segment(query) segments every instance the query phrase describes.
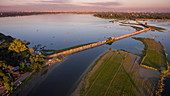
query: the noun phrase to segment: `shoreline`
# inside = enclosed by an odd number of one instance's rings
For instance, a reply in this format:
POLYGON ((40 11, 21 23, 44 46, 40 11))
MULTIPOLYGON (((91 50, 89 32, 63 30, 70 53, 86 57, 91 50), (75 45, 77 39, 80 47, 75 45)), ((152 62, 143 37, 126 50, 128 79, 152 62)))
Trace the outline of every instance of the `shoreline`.
MULTIPOLYGON (((133 54, 121 51, 112 50, 108 51, 102 56, 96 60, 96 62, 88 71, 81 80, 79 84, 72 94, 70 95, 73 96, 80 96, 89 93, 89 92, 94 95, 94 94, 98 94, 99 96, 103 96, 100 94, 103 94, 102 92, 100 93, 100 88, 97 88, 97 87, 97 86, 100 87, 102 88, 99 82, 97 84, 93 84, 92 82, 91 80, 96 73, 97 72, 99 72, 101 66, 103 66, 103 63, 106 67, 108 63, 105 65, 104 61, 105 62, 111 62, 109 61, 114 59, 112 58, 117 58, 118 53, 123 54, 126 56, 124 60, 130 60, 129 63, 123 62, 125 63, 121 63, 118 69, 119 70, 121 65, 124 66, 122 70, 126 70, 125 72, 127 75, 128 76, 133 75, 132 77, 129 77, 131 82, 134 82, 133 83, 126 83, 124 84, 129 84, 134 87, 132 87, 133 92, 135 92, 135 94, 140 94, 144 96, 148 94, 149 95, 154 94, 154 91, 156 82, 150 82, 148 77, 143 75, 144 76, 140 75, 140 77, 139 74, 142 74, 140 70, 154 72, 153 74, 157 74, 159 72, 148 69, 142 68, 137 64, 139 63, 138 60, 140 58, 133 54), (89 91, 91 87, 92 85, 96 86, 96 91, 92 90, 94 91, 89 91), (143 83, 141 82, 146 81, 145 80, 141 78, 144 78, 146 79, 147 83, 146 82, 143 86, 143 83), (135 90, 135 86, 136 84, 139 85, 137 88, 138 91, 135 90), (145 92, 145 90, 152 90, 151 94, 149 91, 145 92), (150 87, 146 87, 146 84, 148 83, 150 87), (134 71, 137 71, 137 73, 134 73, 134 71), (137 78, 137 81, 134 81, 133 80, 136 80, 137 78), (143 87, 145 88, 147 89, 143 89, 143 87), (138 78, 139 76, 140 78, 138 78), (91 86, 91 82, 92 84, 91 86), (98 91, 97 93, 97 89, 98 91), (127 74, 126 72, 127 71, 127 74)), ((116 77, 118 79, 115 79, 113 84, 117 84, 115 80, 117 80, 121 79, 121 75, 120 77, 116 77)), ((158 80, 159 76, 155 77, 151 78, 153 79, 158 80)), ((123 74, 118 72, 120 71, 116 71, 116 72, 112 74, 123 74)), ((104 84, 105 87, 107 87, 107 85, 110 86, 107 88, 111 87, 110 85, 111 83, 108 85, 109 84, 106 85, 104 84)), ((115 78, 115 75, 110 75, 114 78, 115 78)), ((109 89, 105 90, 105 88, 104 89, 106 93, 109 89)), ((126 90, 130 90, 127 88, 123 89, 126 90)), ((119 87, 124 85, 120 84, 119 87)), ((114 66, 117 66, 115 62, 114 66)), ((113 79, 110 81, 111 82, 113 81, 113 79)), ((125 75, 122 76, 125 76, 124 79, 126 76, 125 75)), ((94 81, 95 82, 97 82, 98 81, 94 81)), ((110 88, 112 89, 114 87, 110 88)), ((119 90, 121 89, 116 89, 119 90)), ((129 94, 131 93, 126 93, 129 94)), ((108 70, 110 70, 109 68, 108 70)), ((105 72, 104 70, 103 72, 105 72)), ((98 80, 100 80, 99 78, 98 80)), ((117 82, 119 82, 118 80, 117 82)), ((118 85, 117 86, 118 88, 118 85)))
POLYGON ((36 87, 40 85, 46 78, 48 75, 49 74, 53 71, 52 70, 61 65, 63 61, 64 63, 64 61, 68 59, 66 58, 64 58, 62 62, 57 62, 52 64, 48 66, 47 66, 41 70, 40 70, 37 72, 35 72, 31 75, 29 75, 34 77, 32 77, 26 82, 24 82, 26 83, 20 86, 15 90, 15 94, 18 96, 27 96, 31 93, 29 92, 32 92, 35 87, 36 90, 36 87))
POLYGON ((21 83, 21 86, 18 86, 20 87, 15 90, 15 94, 18 96, 27 96, 32 89, 34 87, 40 84, 45 78, 44 76, 46 75, 42 74, 47 70, 48 70, 48 68, 44 68, 46 69, 43 69, 38 72, 32 74, 31 77, 32 75, 31 79, 24 83, 24 81, 22 85, 21 83))
MULTIPOLYGON (((74 88, 75 90, 74 89, 70 95, 71 96, 80 96, 80 92, 82 85, 82 84, 84 81, 86 77, 91 70, 93 70, 93 69, 98 63, 101 59, 106 59, 108 54, 110 51, 107 51, 105 52, 96 58, 92 63, 94 65, 88 66, 90 67, 86 70, 84 72, 80 78, 79 80, 78 78, 79 84, 77 81, 78 85, 74 88), (106 57, 105 58, 105 56, 106 56, 106 57), (82 78, 81 79, 81 77, 82 77, 82 78)), ((99 64, 101 65, 103 63, 99 64)), ((100 67, 100 66, 99 66, 99 67, 100 67)))
POLYGON ((110 51, 105 50, 107 51, 105 51, 98 56, 90 65, 82 74, 73 86, 73 87, 70 91, 70 93, 69 91, 67 95, 73 96, 77 96, 75 93, 75 91, 79 89, 81 87, 82 83, 83 80, 87 73, 95 66, 99 59, 100 60, 103 56, 104 55, 106 54, 110 51))

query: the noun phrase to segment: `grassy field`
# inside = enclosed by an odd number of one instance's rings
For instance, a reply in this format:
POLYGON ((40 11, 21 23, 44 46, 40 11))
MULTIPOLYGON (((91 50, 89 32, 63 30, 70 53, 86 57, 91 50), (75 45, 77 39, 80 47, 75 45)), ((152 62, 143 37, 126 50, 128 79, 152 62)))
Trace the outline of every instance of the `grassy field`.
POLYGON ((164 68, 165 71, 167 68, 167 64, 168 60, 166 54, 164 50, 165 49, 163 45, 159 42, 154 40, 155 39, 143 38, 133 38, 140 41, 143 42, 144 46, 145 44, 145 48, 143 52, 144 54, 141 64, 142 65, 144 65, 155 68, 159 70, 160 70, 161 67, 164 68))
MULTIPOLYGON (((139 66, 136 63, 137 56, 133 55, 132 54, 119 51, 110 51, 101 58, 100 59, 86 76, 83 81, 82 86, 80 90, 80 96, 122 96, 120 95, 127 96, 137 96, 142 95, 140 96, 145 96, 150 94, 152 88, 150 83, 147 84, 143 83, 143 79, 139 78, 135 78, 140 75, 138 74, 139 68, 138 70, 139 66)), ((145 81, 147 81, 146 78, 145 81)))

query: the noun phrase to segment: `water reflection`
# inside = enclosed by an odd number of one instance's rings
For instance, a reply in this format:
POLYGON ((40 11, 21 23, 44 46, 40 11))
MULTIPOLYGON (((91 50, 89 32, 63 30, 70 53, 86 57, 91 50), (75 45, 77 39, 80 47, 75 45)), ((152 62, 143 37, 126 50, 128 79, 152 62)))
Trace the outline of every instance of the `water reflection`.
POLYGON ((71 89, 75 89, 73 88, 77 86, 73 86, 76 85, 80 82, 76 81, 81 77, 85 70, 89 69, 88 68, 93 62, 96 58, 97 57, 103 54, 103 51, 104 53, 106 49, 105 49, 101 47, 97 47, 99 48, 92 49, 85 51, 69 56, 69 58, 63 62, 62 63, 60 66, 53 68, 54 69, 52 71, 48 73, 46 79, 35 89, 33 89, 29 95, 30 96, 56 96, 57 93, 57 96, 68 96, 69 92, 71 92, 70 88, 71 89))
MULTIPOLYGON (((119 26, 118 22, 114 23, 110 23, 108 19, 104 19, 93 17, 92 15, 72 14, 61 14, 53 15, 49 15, 40 15, 32 16, 16 17, 0 18, 0 32, 6 35, 10 35, 17 38, 31 42, 31 48, 35 45, 40 44, 47 47, 45 49, 56 49, 54 50, 61 49, 71 47, 77 45, 93 42, 104 40, 110 37, 115 37, 134 32, 137 30, 128 26, 119 26)), ((61 94, 58 96, 63 96, 67 94, 74 85, 76 85, 77 80, 81 77, 83 73, 99 55, 100 55, 107 50, 101 47, 93 49, 78 53, 71 56, 64 62, 59 66, 55 68, 48 73, 47 72, 47 77, 43 83, 36 89, 29 94, 32 96, 39 96, 43 95, 56 96, 56 94, 61 94)), ((164 32, 150 31, 137 35, 137 37, 148 37, 152 39, 153 35, 156 40, 161 42, 166 48, 166 53, 170 54, 170 47, 169 43, 170 39, 170 33, 169 21, 165 22, 159 21, 156 22, 152 21, 147 21, 147 23, 153 26, 159 26, 165 28, 164 32)), ((112 49, 121 50, 119 49, 125 50, 134 54, 142 54, 142 49, 143 51, 144 46, 141 42, 134 40, 130 37, 125 39, 114 42, 112 45, 104 45, 107 47, 114 48, 112 49)), ((170 55, 169 58, 170 61, 170 55)))

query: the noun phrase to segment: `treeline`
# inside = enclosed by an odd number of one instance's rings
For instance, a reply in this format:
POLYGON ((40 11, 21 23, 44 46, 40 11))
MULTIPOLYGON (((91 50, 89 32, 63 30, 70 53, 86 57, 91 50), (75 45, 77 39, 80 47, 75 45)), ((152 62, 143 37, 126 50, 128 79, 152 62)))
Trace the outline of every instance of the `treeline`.
POLYGON ((93 14, 97 12, 1 12, 0 15, 0 17, 10 17, 21 16, 34 15, 48 14, 55 14, 66 13, 79 14, 93 14))
POLYGON ((46 14, 58 14, 62 12, 1 12, 0 15, 0 17, 9 17, 22 16, 33 15, 46 14))
POLYGON ((170 19, 170 13, 137 13, 133 12, 131 13, 117 12, 102 12, 94 14, 94 16, 102 18, 113 19, 170 19))
POLYGON ((33 70, 37 70, 42 69, 42 65, 45 60, 45 56, 40 54, 36 54, 34 49, 27 46, 30 43, 26 41, 22 41, 18 39, 15 39, 10 36, 6 36, 0 33, 0 87, 4 87, 7 90, 11 92, 12 91, 16 88, 16 85, 14 83, 20 75, 25 73, 26 72, 32 72, 33 70))

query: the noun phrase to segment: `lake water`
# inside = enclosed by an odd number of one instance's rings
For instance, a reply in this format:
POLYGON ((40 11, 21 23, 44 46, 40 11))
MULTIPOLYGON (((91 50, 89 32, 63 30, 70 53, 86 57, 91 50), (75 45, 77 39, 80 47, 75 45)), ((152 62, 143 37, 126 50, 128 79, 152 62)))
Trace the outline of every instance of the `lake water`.
MULTIPOLYGON (((18 17, 10 17, 0 18, 0 32, 6 35, 10 35, 10 36, 31 42, 30 47, 32 47, 38 44, 44 45, 46 49, 60 49, 70 47, 81 44, 94 42, 104 40, 110 37, 115 37, 123 35, 129 33, 137 31, 129 26, 119 26, 119 22, 113 23, 109 23, 110 19, 104 19, 98 18, 88 14, 57 14, 53 15, 49 15, 37 15, 18 17)), ((45 80, 38 86, 31 91, 29 95, 32 96, 68 96, 79 82, 85 71, 93 64, 96 59, 107 51, 106 47, 116 49, 122 49, 135 54, 142 54, 143 47, 142 43, 129 37, 129 38, 124 39, 116 42, 111 45, 106 45, 95 48, 78 53, 70 56, 58 66, 58 64, 55 65, 59 67, 56 67, 53 65, 54 68, 48 72, 45 80)), ((163 32, 149 31, 135 36, 138 37, 149 37, 154 36, 156 40, 160 41, 164 45, 166 49, 166 53, 170 54, 170 43, 169 45, 170 37, 170 22, 166 21, 148 21, 148 24, 153 25, 159 26, 168 29, 163 32)), ((170 94, 169 92, 165 94, 170 94)), ((169 59, 170 61, 170 56, 169 59)))

